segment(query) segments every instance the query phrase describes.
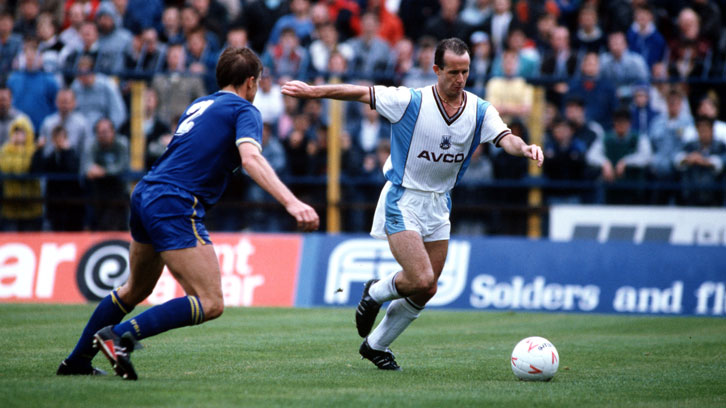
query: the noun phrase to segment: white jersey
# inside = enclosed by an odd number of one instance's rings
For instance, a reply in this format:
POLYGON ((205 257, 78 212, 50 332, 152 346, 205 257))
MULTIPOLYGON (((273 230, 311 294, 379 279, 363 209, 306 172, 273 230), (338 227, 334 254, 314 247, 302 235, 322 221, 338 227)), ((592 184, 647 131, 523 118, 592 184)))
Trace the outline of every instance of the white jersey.
POLYGON ((384 166, 383 171, 386 179, 397 185, 416 190, 441 193, 450 191, 461 178, 469 164, 471 156, 480 143, 491 142, 497 145, 502 138, 512 132, 501 119, 497 110, 488 102, 469 92, 464 92, 462 105, 454 115, 449 117, 438 94, 436 87, 432 86, 416 89, 375 86, 370 88, 371 98, 371 107, 392 123, 391 132, 391 153, 384 166))

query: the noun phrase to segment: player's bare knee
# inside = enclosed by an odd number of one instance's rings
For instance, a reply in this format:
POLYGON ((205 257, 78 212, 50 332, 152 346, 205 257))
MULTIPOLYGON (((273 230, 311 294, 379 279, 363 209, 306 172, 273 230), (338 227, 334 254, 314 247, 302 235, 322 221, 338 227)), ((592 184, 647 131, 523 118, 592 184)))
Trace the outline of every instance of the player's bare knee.
POLYGON ((222 298, 214 299, 202 300, 202 304, 204 313, 205 321, 213 320, 221 316, 224 310, 224 303, 222 298))
POLYGON ((436 281, 434 280, 432 285, 430 285, 426 292, 423 293, 430 299, 436 294, 438 286, 436 281))
POLYGON ((116 293, 123 302, 127 305, 133 307, 140 303, 147 297, 152 293, 150 292, 147 294, 142 293, 136 286, 132 286, 127 283, 118 289, 116 293))
POLYGON ((223 306, 216 306, 212 308, 211 307, 208 315, 205 310, 205 321, 207 321, 215 319, 221 316, 223 312, 224 308, 223 306))
POLYGON ((421 276, 419 276, 415 283, 415 292, 423 294, 428 293, 432 291, 435 293, 436 289, 436 282, 434 278, 433 273, 429 274, 424 274, 421 276))

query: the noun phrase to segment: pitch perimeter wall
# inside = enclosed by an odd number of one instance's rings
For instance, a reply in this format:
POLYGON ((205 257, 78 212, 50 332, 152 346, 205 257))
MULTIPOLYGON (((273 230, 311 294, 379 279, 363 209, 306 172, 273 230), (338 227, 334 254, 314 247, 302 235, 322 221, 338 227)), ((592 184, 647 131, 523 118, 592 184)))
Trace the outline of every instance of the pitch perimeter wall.
MULTIPOLYGON (((722 246, 702 246, 649 243, 578 241, 560 242, 519 238, 457 237, 451 240, 449 253, 437 294, 427 307, 453 309, 668 315, 726 316, 726 248, 722 246)), ((351 307, 357 303, 365 280, 396 272, 398 267, 385 242, 359 235, 291 234, 211 234, 220 262, 225 303, 229 306, 252 306, 309 307, 324 306, 351 307)), ((128 253, 129 237, 127 233, 28 233, 24 234, 0 234, 0 302, 44 302, 77 303, 97 300, 125 281, 128 275, 128 253)), ((184 293, 166 270, 147 303, 158 304, 184 293)))

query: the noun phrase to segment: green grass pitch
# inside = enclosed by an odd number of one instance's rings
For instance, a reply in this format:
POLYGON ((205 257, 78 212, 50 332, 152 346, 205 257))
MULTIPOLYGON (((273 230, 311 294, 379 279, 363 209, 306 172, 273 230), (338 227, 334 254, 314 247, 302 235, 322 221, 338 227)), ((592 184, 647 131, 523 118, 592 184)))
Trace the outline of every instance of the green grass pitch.
MULTIPOLYGON (((485 312, 427 311, 392 345, 403 372, 382 372, 357 356, 359 342, 353 323, 353 309, 230 308, 220 319, 200 326, 181 329, 144 340, 145 348, 131 354, 140 378, 138 382, 123 381, 118 377, 58 377, 53 374, 60 361, 71 350, 94 305, 50 305, 0 304, 0 405, 4 407, 243 407, 247 406, 324 407, 368 406, 373 407, 546 407, 726 407, 726 319, 485 312), (518 382, 510 369, 509 356, 517 340, 532 335, 547 337, 559 350, 561 361, 557 376, 549 383, 518 382)), ((100 354, 94 363, 105 370, 111 368, 100 354)))

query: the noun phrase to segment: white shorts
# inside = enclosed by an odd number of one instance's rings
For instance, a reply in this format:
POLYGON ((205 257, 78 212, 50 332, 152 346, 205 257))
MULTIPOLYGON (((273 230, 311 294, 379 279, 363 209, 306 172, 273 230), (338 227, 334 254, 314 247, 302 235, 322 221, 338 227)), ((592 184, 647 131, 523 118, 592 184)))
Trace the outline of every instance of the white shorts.
POLYGON ((436 241, 449 239, 451 226, 450 219, 451 201, 449 193, 439 193, 414 190, 395 185, 388 181, 383 188, 378 201, 372 225, 371 236, 378 239, 387 239, 387 235, 407 230, 418 232, 422 237, 424 242, 436 241))

